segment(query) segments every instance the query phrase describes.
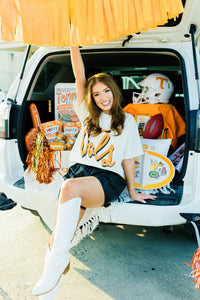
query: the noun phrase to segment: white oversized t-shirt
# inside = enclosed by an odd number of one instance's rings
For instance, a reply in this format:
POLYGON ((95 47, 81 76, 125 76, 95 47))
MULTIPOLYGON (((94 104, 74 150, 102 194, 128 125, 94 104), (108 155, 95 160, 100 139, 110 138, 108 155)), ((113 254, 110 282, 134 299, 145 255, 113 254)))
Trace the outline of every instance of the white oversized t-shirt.
POLYGON ((70 161, 73 163, 80 163, 86 165, 92 166, 106 170, 114 172, 120 175, 124 178, 124 171, 122 165, 122 159, 129 159, 143 154, 142 146, 138 132, 137 125, 133 116, 125 112, 126 117, 123 132, 119 135, 115 135, 114 131, 110 131, 111 120, 111 116, 102 112, 99 120, 99 124, 103 131, 98 135, 94 137, 87 134, 86 125, 87 124, 83 125, 84 121, 88 115, 86 107, 84 103, 83 103, 78 107, 77 103, 74 108, 82 124, 81 130, 74 145, 70 155, 70 161))

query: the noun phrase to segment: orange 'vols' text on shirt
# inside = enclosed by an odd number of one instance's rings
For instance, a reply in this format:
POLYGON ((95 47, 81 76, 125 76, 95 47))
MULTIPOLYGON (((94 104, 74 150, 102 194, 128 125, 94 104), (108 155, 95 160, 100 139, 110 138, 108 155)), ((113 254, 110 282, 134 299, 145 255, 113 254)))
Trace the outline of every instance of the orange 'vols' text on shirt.
POLYGON ((87 134, 87 129, 86 127, 84 132, 81 144, 81 156, 83 157, 86 155, 91 158, 93 156, 95 156, 96 161, 102 160, 101 161, 102 166, 106 167, 107 166, 111 167, 112 166, 117 162, 115 161, 112 162, 112 158, 114 149, 114 145, 110 145, 109 148, 100 154, 98 154, 101 150, 105 149, 105 147, 108 143, 110 139, 110 134, 108 133, 105 134, 97 145, 96 150, 93 143, 89 141, 89 138, 87 134), (103 158, 107 155, 108 155, 107 159, 103 158))

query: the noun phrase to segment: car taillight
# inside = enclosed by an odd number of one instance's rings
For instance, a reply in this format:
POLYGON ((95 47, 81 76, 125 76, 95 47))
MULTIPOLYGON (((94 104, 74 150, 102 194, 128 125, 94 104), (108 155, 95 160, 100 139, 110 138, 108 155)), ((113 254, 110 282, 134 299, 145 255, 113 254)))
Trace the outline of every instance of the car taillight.
POLYGON ((7 101, 5 101, 0 104, 0 138, 6 139, 9 138, 9 120, 11 105, 11 103, 7 101))

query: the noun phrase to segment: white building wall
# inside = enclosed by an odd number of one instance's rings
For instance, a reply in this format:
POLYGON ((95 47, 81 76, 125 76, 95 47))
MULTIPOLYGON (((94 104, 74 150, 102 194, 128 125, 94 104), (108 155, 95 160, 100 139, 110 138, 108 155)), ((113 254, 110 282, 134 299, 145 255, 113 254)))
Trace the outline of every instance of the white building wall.
POLYGON ((12 83, 16 76, 21 70, 24 59, 25 54, 24 51, 10 51, 0 50, 0 88, 5 94, 6 95, 12 83))

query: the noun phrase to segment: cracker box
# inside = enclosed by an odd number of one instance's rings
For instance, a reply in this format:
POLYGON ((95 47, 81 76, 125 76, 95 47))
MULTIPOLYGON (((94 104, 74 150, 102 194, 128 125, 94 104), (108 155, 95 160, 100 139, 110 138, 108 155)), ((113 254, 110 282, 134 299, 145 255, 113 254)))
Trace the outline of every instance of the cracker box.
POLYGON ((57 83, 55 86, 55 119, 61 119, 63 123, 64 122, 78 122, 79 120, 73 108, 73 106, 76 100, 77 95, 76 91, 76 87, 75 83, 57 83))

